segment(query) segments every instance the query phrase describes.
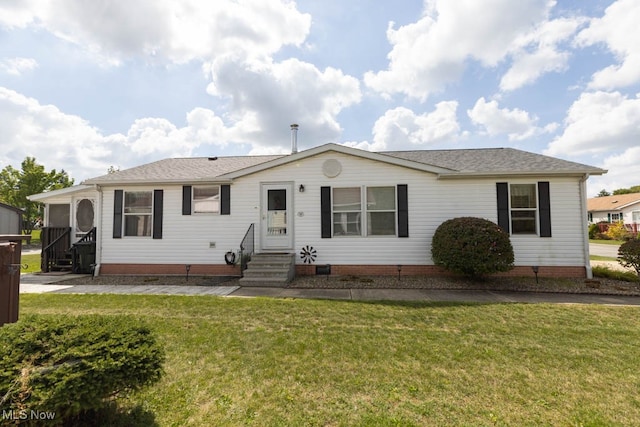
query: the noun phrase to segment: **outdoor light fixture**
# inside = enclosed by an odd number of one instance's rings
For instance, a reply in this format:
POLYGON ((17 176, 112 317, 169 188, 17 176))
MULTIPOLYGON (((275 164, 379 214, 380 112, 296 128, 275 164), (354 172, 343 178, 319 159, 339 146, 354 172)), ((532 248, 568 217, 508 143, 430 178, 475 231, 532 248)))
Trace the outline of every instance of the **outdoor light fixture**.
POLYGON ((305 186, 302 184, 300 184, 299 187, 299 192, 304 192, 305 190, 305 186))
POLYGON ((402 279, 401 278, 401 275, 402 265, 397 265, 398 276, 398 280, 402 279))
POLYGON ((191 265, 190 264, 186 264, 185 266, 186 274, 186 281, 188 281, 189 277, 189 272, 191 268, 191 265))
POLYGON ((536 284, 538 284, 538 277, 539 267, 537 266, 532 266, 532 271, 534 272, 536 280, 536 284))

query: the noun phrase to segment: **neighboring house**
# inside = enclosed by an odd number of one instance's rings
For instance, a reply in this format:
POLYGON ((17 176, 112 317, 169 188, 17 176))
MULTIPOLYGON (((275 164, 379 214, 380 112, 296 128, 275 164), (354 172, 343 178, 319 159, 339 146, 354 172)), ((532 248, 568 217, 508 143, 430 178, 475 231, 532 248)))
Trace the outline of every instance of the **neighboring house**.
POLYGON ((632 193, 630 194, 624 194, 600 197, 591 198, 587 200, 588 219, 590 223, 613 223, 622 221, 629 230, 637 234, 640 229, 640 193, 632 193))
POLYGON ((538 266, 541 275, 587 277, 591 276, 586 229, 586 181, 589 176, 607 173, 602 169, 509 148, 405 151, 376 153, 334 144, 327 144, 289 155, 166 159, 86 180, 81 185, 30 197, 46 204, 45 227, 68 229, 71 244, 79 239, 95 240, 96 274, 184 274, 189 267, 191 274, 225 275, 241 273, 239 265, 226 265, 240 249, 261 254, 294 254, 296 274, 314 274, 331 270, 331 274, 399 274, 440 274, 431 257, 431 239, 439 224, 451 218, 465 216, 483 217, 497 223, 509 232, 515 253, 514 275, 532 275, 532 266, 538 266))
POLYGON ((0 203, 0 235, 13 235, 22 234, 23 228, 23 219, 24 211, 18 208, 2 203, 0 203))

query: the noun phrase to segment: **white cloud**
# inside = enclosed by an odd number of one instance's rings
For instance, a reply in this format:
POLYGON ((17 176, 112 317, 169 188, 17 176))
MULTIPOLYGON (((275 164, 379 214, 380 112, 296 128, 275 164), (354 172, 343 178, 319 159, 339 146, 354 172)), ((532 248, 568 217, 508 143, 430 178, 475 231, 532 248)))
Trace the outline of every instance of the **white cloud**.
POLYGON ((338 114, 345 108, 360 102, 361 94, 358 80, 330 67, 322 71, 311 64, 292 59, 277 63, 266 61, 254 61, 250 63, 233 58, 219 58, 209 66, 212 81, 207 90, 210 94, 230 98, 228 118, 233 121, 235 129, 230 136, 234 141, 261 145, 260 152, 265 152, 266 146, 289 147, 288 131, 290 123, 301 123, 300 148, 332 142, 339 136, 341 129, 337 119, 338 114), (312 141, 305 139, 304 135, 312 135, 316 138, 312 141))
POLYGON ((606 157, 600 166, 608 171, 604 176, 595 176, 589 179, 588 186, 589 196, 595 196, 600 190, 605 189, 611 192, 616 189, 627 188, 633 186, 640 185, 640 175, 638 175, 638 165, 640 165, 640 146, 636 146, 627 149, 623 152, 617 155, 606 157))
POLYGON ((569 53, 560 49, 558 45, 572 36, 583 22, 584 18, 564 18, 544 22, 531 32, 515 40, 513 44, 511 56, 513 60, 511 67, 503 76, 500 82, 500 89, 504 91, 511 91, 532 83, 542 75, 549 72, 560 72, 568 69, 569 53))
POLYGON ((226 128, 221 119, 208 109, 196 108, 187 114, 187 126, 179 128, 165 119, 149 118, 136 120, 131 126, 127 134, 105 135, 80 117, 64 113, 54 106, 41 104, 36 100, 0 86, 0 113, 4 124, 0 129, 0 169, 8 164, 17 165, 27 156, 33 156, 48 169, 64 169, 77 181, 106 173, 108 166, 129 167, 166 157, 189 156, 195 148, 210 145, 223 146, 227 140, 227 135, 234 132, 234 127, 226 128))
POLYGON ((618 92, 598 92, 585 92, 573 103, 568 112, 565 121, 565 128, 563 134, 553 140, 548 147, 545 153, 551 155, 557 155, 568 154, 573 155, 592 154, 616 151, 639 145, 640 137, 640 95, 630 99, 618 92))
POLYGON ((446 142, 454 142, 467 135, 461 132, 456 113, 458 103, 454 101, 444 101, 437 104, 435 110, 429 113, 419 114, 405 107, 399 107, 386 111, 384 115, 378 118, 373 127, 373 141, 353 141, 345 142, 344 145, 370 151, 377 151, 407 149, 422 149, 426 146, 446 142))
POLYGON ((592 19, 588 28, 581 31, 576 38, 576 43, 580 46, 588 46, 603 43, 614 53, 620 63, 611 65, 595 73, 589 85, 590 89, 604 89, 608 90, 625 87, 640 82, 640 44, 638 40, 638 22, 640 22, 640 3, 636 0, 618 0, 607 8, 603 17, 592 19))
POLYGON ((77 0, 32 0, 16 4, 4 1, 0 6, 0 23, 7 27, 35 26, 46 30, 97 55, 104 61, 115 64, 134 56, 146 56, 152 60, 167 61, 180 63, 232 53, 241 53, 248 57, 271 55, 285 45, 299 45, 303 43, 310 29, 311 17, 296 10, 294 3, 277 0, 249 0, 240 2, 229 0, 206 1, 192 0, 155 0, 92 2, 77 0))
POLYGON ((489 136, 494 136, 502 134, 507 134, 510 141, 524 140, 537 134, 554 131, 556 127, 553 123, 542 128, 536 126, 538 118, 523 110, 517 109, 510 110, 506 108, 500 109, 497 101, 493 100, 488 102, 481 96, 471 110, 467 110, 468 115, 474 124, 483 127, 489 136))
POLYGON ((433 93, 440 91, 448 84, 458 79, 464 70, 466 60, 474 59, 489 67, 497 65, 511 50, 513 41, 535 29, 537 23, 544 22, 555 2, 551 0, 527 0, 516 2, 509 0, 496 0, 489 3, 472 0, 463 1, 427 0, 424 16, 417 22, 395 29, 391 22, 386 35, 393 47, 389 55, 389 69, 377 73, 367 72, 363 78, 367 85, 386 96, 399 92, 423 100, 433 93))
POLYGON ((37 68, 38 64, 35 59, 29 58, 15 57, 17 58, 10 58, 0 62, 0 70, 4 70, 8 74, 18 76, 20 76, 23 72, 32 70, 37 68))

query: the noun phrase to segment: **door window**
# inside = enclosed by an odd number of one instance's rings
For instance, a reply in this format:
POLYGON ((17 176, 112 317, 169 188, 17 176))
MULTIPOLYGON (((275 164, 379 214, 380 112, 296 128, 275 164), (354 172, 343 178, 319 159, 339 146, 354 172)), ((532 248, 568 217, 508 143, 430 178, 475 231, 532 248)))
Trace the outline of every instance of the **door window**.
POLYGON ((286 189, 269 189, 267 192, 267 234, 271 236, 282 235, 288 235, 287 222, 287 214, 286 210, 287 202, 287 198, 286 189))

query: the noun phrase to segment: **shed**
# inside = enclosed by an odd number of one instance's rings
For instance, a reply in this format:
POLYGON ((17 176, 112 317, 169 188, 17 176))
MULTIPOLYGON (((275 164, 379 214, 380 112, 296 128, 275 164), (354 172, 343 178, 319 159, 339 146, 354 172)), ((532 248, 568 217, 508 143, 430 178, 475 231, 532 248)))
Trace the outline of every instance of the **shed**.
POLYGON ((0 234, 4 235, 6 234, 10 234, 14 235, 21 234, 23 230, 23 219, 24 211, 18 208, 2 203, 0 203, 0 234))

